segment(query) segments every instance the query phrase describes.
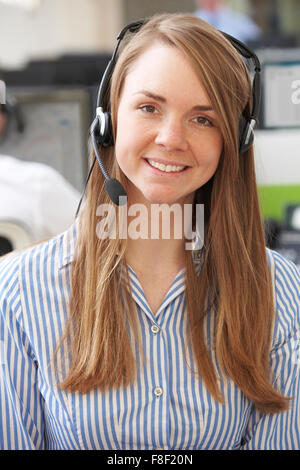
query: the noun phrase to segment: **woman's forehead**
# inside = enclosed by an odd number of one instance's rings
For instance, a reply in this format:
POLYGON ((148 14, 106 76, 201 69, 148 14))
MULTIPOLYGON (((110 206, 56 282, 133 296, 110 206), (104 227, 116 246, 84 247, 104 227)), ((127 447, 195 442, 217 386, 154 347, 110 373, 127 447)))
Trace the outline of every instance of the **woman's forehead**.
POLYGON ((191 63, 185 54, 178 48, 163 43, 157 42, 146 50, 131 66, 125 78, 124 88, 126 88, 126 92, 132 94, 147 92, 158 96, 161 101, 165 100, 172 91, 181 96, 187 97, 192 101, 198 102, 200 99, 200 104, 209 106, 210 102, 204 89, 203 84, 191 63))

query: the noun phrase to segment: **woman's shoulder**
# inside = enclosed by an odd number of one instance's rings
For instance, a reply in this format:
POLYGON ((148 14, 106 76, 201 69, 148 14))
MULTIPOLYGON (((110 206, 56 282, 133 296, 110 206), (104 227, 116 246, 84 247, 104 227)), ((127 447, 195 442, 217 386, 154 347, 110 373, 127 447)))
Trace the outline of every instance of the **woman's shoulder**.
POLYGON ((42 276, 44 272, 52 270, 53 272, 59 270, 61 266, 65 265, 66 260, 70 254, 70 246, 72 238, 73 226, 66 231, 51 238, 21 250, 11 252, 0 258, 0 303, 9 297, 16 295, 20 285, 31 284, 30 278, 36 277, 40 274, 42 276))
POLYGON ((299 270, 295 264, 277 252, 269 249, 267 249, 267 256, 272 276, 276 312, 275 319, 274 341, 277 345, 285 342, 287 338, 295 337, 300 335, 300 274, 299 270))
POLYGON ((279 285, 288 287, 292 289, 295 288, 298 293, 300 288, 300 272, 298 267, 291 261, 283 256, 279 253, 273 250, 267 248, 267 257, 273 280, 276 288, 279 285))

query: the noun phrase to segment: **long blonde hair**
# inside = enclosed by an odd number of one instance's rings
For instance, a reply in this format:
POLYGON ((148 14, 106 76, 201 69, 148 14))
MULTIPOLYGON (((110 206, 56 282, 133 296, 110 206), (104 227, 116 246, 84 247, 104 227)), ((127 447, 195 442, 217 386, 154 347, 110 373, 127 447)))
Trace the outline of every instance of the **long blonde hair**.
MULTIPOLYGON (((189 337, 193 350, 198 373, 215 399, 222 402, 222 397, 218 384, 217 372, 207 345, 204 330, 204 319, 215 309, 216 316, 214 347, 219 366, 260 410, 271 413, 286 410, 289 400, 279 394, 271 384, 269 359, 274 311, 272 284, 266 256, 264 233, 260 213, 255 177, 253 148, 239 156, 238 145, 239 119, 243 111, 249 114, 251 107, 251 84, 246 65, 238 53, 223 35, 205 22, 195 17, 179 14, 172 15, 164 14, 152 18, 123 45, 112 76, 109 99, 111 104, 112 122, 115 129, 119 98, 125 78, 133 63, 156 39, 179 49, 187 56, 199 77, 212 104, 218 115, 224 144, 222 155, 215 176, 197 192, 195 200, 205 204, 206 218, 205 247, 202 251, 202 267, 199 277, 195 272, 191 252, 186 251, 186 291, 189 337)), ((136 308, 128 291, 120 282, 120 270, 128 270, 124 258, 126 239, 99 239, 96 234, 98 204, 110 203, 104 187, 104 179, 98 167, 93 170, 85 205, 80 215, 76 258, 71 270, 72 293, 70 303, 70 320, 63 339, 69 338, 72 363, 65 379, 60 385, 64 389, 85 393, 96 387, 103 390, 113 387, 125 386, 133 382, 136 376, 136 360, 132 341, 129 337, 128 328, 135 333, 135 341, 140 345, 136 320, 136 308)), ((126 188, 126 178, 117 165, 113 148, 101 148, 103 159, 111 176, 120 180, 126 188)))

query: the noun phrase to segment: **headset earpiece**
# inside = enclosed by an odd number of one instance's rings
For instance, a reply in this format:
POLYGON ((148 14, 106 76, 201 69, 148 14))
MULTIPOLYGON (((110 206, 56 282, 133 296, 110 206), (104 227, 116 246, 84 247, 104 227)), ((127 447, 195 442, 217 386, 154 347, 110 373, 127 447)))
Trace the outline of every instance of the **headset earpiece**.
POLYGON ((245 152, 250 148, 253 143, 254 139, 254 129, 255 121, 253 120, 249 121, 242 115, 239 122, 239 153, 241 154, 245 152))
POLYGON ((96 138, 97 144, 106 147, 113 146, 114 144, 111 114, 109 111, 105 112, 101 108, 97 108, 96 117, 97 115, 98 124, 95 130, 94 130, 96 138))
POLYGON ((116 45, 111 58, 106 68, 102 77, 98 92, 96 110, 97 125, 92 125, 90 133, 94 133, 95 140, 97 144, 106 147, 113 146, 114 144, 112 123, 110 109, 104 105, 106 96, 108 92, 111 77, 115 64, 120 43, 127 31, 134 32, 138 31, 147 20, 143 20, 129 24, 124 27, 118 36, 116 45), (106 112, 103 110, 107 108, 106 112))
POLYGON ((243 43, 230 35, 221 31, 224 37, 227 38, 232 45, 244 58, 249 59, 253 62, 255 70, 252 87, 252 109, 250 118, 246 118, 243 113, 239 122, 239 153, 241 154, 247 151, 253 143, 254 139, 254 129, 257 123, 260 105, 261 89, 260 77, 261 65, 257 55, 243 43))

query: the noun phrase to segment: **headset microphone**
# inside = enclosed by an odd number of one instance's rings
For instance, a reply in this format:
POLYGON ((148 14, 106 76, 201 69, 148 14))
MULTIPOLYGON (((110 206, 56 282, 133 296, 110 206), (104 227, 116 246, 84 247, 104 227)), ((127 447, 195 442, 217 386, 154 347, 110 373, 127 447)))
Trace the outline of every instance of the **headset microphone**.
POLYGON ((105 185, 106 190, 112 202, 117 205, 121 205, 126 204, 127 200, 127 194, 124 188, 118 180, 114 178, 110 178, 106 170, 102 161, 98 147, 97 134, 95 130, 99 127, 98 117, 96 117, 93 122, 91 126, 90 132, 93 146, 95 154, 95 157, 99 165, 101 171, 106 180, 105 185))

